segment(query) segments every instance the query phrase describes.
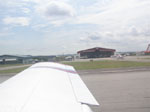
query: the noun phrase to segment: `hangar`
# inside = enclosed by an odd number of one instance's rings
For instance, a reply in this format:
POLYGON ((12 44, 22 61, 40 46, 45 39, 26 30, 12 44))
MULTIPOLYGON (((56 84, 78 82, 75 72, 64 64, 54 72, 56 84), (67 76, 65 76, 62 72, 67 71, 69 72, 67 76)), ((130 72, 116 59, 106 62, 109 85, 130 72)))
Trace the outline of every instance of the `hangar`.
POLYGON ((112 54, 113 56, 116 50, 114 49, 105 48, 99 47, 95 47, 93 48, 82 50, 77 52, 80 56, 80 58, 97 58, 110 57, 112 54))
POLYGON ((16 63, 29 64, 34 63, 34 60, 32 56, 30 55, 0 55, 0 64, 18 64, 16 63))

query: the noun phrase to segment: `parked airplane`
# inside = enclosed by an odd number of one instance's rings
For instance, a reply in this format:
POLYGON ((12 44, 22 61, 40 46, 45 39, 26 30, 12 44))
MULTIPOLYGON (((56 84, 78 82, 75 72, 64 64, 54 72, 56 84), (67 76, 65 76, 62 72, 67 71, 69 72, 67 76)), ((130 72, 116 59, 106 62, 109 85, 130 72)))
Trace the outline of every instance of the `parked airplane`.
POLYGON ((72 66, 65 65, 56 63, 46 62, 42 62, 44 63, 39 63, 32 65, 32 66, 13 77, 9 79, 0 85, 0 112, 92 112, 92 111, 89 106, 90 105, 99 105, 80 77, 72 66))

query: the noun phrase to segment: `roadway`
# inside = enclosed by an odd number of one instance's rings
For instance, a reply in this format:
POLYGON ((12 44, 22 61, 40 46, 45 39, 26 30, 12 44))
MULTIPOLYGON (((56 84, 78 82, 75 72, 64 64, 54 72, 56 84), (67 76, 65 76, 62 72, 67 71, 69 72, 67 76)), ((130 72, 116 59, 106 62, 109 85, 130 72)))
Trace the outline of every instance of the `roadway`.
MULTIPOLYGON (((93 111, 96 112, 150 112, 150 69, 145 70, 137 71, 138 70, 132 71, 122 71, 117 72, 118 71, 116 68, 116 71, 114 69, 112 70, 116 72, 110 72, 101 72, 100 70, 96 70, 78 71, 78 72, 81 76, 81 77, 100 104, 100 106, 98 107, 92 107, 93 111)), ((0 75, 0 83, 10 78, 13 75, 0 75)))

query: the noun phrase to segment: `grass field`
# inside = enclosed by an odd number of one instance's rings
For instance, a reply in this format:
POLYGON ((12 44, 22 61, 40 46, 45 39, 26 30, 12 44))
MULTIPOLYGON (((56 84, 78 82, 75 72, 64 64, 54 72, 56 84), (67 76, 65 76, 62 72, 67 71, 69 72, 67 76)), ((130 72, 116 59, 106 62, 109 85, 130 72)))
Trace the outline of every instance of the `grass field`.
POLYGON ((27 68, 29 67, 22 67, 20 68, 16 68, 4 70, 0 70, 0 74, 11 73, 18 73, 22 71, 27 68))
POLYGON ((80 70, 93 69, 108 68, 117 68, 132 67, 139 67, 150 66, 150 62, 140 62, 126 61, 108 61, 104 60, 106 61, 95 61, 81 62, 66 62, 63 64, 67 64, 75 67, 76 70, 80 70))
MULTIPOLYGON (((122 68, 127 67, 125 68, 130 67, 141 67, 150 66, 150 62, 141 62, 125 61, 109 61, 103 60, 105 61, 95 61, 79 62, 63 62, 63 64, 65 64, 69 65, 74 66, 76 70, 83 70, 94 69, 109 68, 122 68)), ((27 68, 29 67, 20 67, 22 68, 17 68, 5 70, 0 70, 0 74, 11 73, 17 73, 22 71, 27 68)))
POLYGON ((23 64, 3 64, 5 65, 0 64, 0 67, 5 67, 16 66, 25 65, 23 64))
POLYGON ((138 59, 143 59, 150 60, 150 58, 140 58, 138 59))

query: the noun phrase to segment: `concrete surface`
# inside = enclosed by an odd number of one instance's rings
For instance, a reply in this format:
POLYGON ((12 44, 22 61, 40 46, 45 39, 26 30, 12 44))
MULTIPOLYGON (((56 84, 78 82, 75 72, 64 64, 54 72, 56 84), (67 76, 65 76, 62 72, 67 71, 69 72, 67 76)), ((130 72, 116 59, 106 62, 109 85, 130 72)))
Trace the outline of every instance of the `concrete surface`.
POLYGON ((147 72, 133 72, 115 73, 101 74, 97 73, 89 75, 83 74, 85 75, 81 75, 82 79, 84 80, 88 87, 96 98, 100 104, 100 107, 92 107, 93 111, 96 112, 150 112, 150 71, 145 71, 147 72))
MULTIPOLYGON (((113 73, 105 72, 106 73, 100 72, 98 69, 96 72, 96 69, 94 73, 94 71, 78 71, 81 76, 81 77, 100 104, 100 106, 98 107, 92 107, 93 111, 96 112, 150 112, 150 71, 144 71, 124 72, 118 72, 113 73)), ((6 75, 1 75, 0 78, 0 82, 2 82, 5 80, 6 80, 12 76, 6 75)))

